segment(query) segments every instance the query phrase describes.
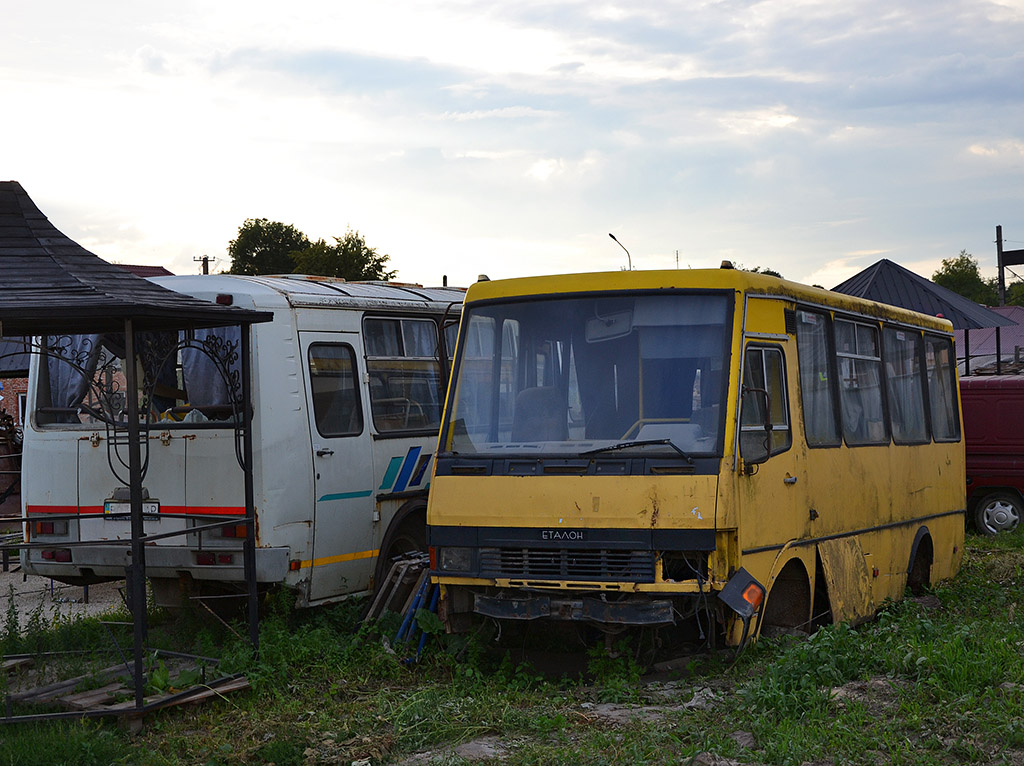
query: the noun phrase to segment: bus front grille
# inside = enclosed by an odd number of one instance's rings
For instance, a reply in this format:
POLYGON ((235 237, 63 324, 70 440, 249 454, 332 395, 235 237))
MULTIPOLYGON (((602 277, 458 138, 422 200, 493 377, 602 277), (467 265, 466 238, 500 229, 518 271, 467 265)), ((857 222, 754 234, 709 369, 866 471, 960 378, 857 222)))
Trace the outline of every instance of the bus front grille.
POLYGON ((480 575, 484 577, 503 578, 526 578, 542 580, 568 580, 621 581, 651 583, 655 580, 655 552, 649 551, 593 550, 544 549, 530 548, 480 548, 479 553, 480 575))

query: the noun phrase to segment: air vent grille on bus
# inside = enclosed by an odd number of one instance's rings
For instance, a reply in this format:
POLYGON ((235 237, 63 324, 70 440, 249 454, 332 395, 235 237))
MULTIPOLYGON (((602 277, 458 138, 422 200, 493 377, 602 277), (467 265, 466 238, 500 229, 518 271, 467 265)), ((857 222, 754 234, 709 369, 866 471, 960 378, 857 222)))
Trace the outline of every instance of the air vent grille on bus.
POLYGON ((482 548, 479 552, 480 575, 484 577, 610 581, 623 581, 649 583, 655 580, 655 553, 650 551, 586 550, 511 548, 482 548))

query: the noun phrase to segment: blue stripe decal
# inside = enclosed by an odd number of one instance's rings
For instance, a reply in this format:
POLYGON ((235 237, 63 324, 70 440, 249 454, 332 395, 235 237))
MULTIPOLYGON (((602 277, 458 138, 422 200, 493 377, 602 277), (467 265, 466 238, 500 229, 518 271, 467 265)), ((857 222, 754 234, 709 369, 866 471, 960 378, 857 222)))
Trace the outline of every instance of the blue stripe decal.
POLYGON ((432 455, 428 454, 420 458, 420 463, 417 468, 416 472, 410 484, 413 486, 419 485, 423 478, 431 459, 432 455))
POLYGON ((390 462, 386 471, 383 479, 379 488, 381 490, 389 489, 393 483, 403 459, 402 457, 393 457, 390 462))
POLYGON ((364 491, 348 492, 331 494, 325 495, 318 500, 318 502, 360 498, 372 496, 372 490, 366 490, 364 491))
POLYGON ((419 456, 423 448, 417 446, 410 448, 397 480, 392 491, 397 492, 405 491, 419 456))

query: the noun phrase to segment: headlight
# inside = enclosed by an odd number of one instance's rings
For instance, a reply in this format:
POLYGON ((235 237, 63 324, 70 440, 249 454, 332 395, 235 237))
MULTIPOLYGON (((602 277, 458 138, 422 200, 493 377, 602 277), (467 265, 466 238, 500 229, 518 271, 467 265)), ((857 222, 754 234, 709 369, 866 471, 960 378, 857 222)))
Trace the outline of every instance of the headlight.
POLYGON ((470 548, 458 547, 444 547, 439 549, 438 561, 439 565, 439 570, 453 572, 466 572, 471 569, 472 557, 472 551, 470 548))

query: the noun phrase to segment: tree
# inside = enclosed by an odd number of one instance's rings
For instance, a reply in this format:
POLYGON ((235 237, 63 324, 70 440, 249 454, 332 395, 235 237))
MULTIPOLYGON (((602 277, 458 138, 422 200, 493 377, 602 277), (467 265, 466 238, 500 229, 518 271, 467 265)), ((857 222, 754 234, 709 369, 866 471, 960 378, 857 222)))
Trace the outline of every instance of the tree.
POLYGON ((375 248, 369 247, 359 232, 348 229, 343 237, 334 237, 335 245, 329 245, 322 239, 318 240, 302 250, 293 253, 294 272, 298 273, 342 278, 350 281, 365 280, 387 280, 393 278, 397 272, 385 268, 391 256, 378 253, 375 248))
POLYGON ((933 282, 982 305, 996 305, 998 301, 998 293, 996 279, 985 280, 980 276, 978 261, 964 249, 956 257, 943 259, 940 267, 932 276, 933 282))
POLYGON ((246 220, 239 228, 237 236, 229 243, 228 253, 233 261, 228 273, 253 275, 292 273, 296 265, 291 253, 309 248, 310 244, 308 237, 291 225, 260 218, 246 220))
POLYGON ((1024 282, 1020 281, 1016 281, 1006 285, 1005 297, 1007 305, 1024 306, 1024 282))

